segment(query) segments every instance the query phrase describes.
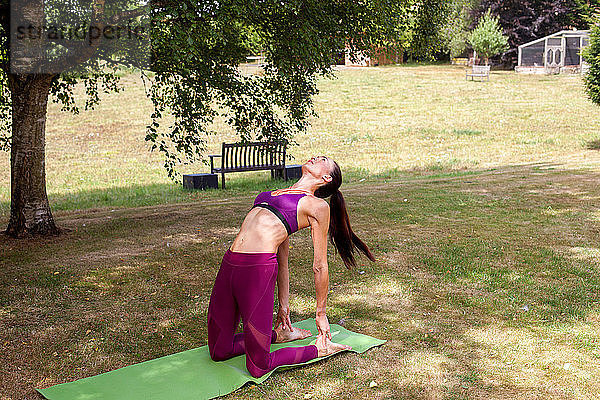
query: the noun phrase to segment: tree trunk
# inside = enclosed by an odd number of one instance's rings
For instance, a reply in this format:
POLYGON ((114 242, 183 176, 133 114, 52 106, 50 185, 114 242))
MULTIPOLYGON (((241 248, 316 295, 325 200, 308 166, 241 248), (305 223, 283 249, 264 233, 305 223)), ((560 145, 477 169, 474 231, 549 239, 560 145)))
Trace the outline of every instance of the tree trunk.
POLYGON ((47 198, 45 176, 45 128, 48 96, 53 75, 47 74, 9 74, 9 84, 12 96, 12 131, 11 154, 11 209, 9 223, 5 233, 14 237, 22 237, 28 234, 57 235, 62 232, 55 224, 47 198))

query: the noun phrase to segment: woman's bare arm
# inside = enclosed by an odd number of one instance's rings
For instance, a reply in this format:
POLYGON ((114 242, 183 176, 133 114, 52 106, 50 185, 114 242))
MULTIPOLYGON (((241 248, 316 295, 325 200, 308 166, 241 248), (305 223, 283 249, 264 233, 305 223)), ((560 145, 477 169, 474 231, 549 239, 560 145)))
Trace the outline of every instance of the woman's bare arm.
POLYGON ((328 320, 326 314, 326 309, 327 295, 329 288, 329 280, 327 256, 327 234, 329 227, 329 206, 325 201, 320 201, 312 213, 308 216, 311 228, 311 233, 314 249, 314 256, 313 267, 316 291, 316 323, 319 334, 331 339, 328 320))
POLYGON ((288 264, 289 252, 289 235, 279 246, 277 251, 278 271, 277 279, 279 308, 276 323, 276 327, 283 324, 283 329, 289 328, 291 331, 292 329, 290 317, 289 298, 289 268, 288 264))

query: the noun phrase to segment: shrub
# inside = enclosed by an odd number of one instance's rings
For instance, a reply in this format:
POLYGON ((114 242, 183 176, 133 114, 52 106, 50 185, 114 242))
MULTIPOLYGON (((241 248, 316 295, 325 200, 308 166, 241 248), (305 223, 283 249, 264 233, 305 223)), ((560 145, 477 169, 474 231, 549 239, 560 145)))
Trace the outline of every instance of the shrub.
POLYGON ((590 34, 590 43, 584 50, 582 54, 584 59, 589 65, 589 69, 587 73, 584 77, 587 94, 592 101, 600 106, 600 17, 598 17, 596 23, 592 26, 590 34))
POLYGON ((490 10, 488 9, 479 22, 476 28, 471 33, 469 36, 468 41, 479 56, 484 58, 487 66, 489 57, 505 52, 508 48, 508 38, 504 35, 497 16, 492 16, 490 10))

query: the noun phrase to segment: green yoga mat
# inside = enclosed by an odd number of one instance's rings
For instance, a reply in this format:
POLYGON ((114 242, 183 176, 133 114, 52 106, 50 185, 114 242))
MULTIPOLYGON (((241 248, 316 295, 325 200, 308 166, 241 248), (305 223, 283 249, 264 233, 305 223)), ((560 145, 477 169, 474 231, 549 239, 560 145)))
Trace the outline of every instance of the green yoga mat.
MULTIPOLYGON (((273 371, 259 378, 251 377, 245 366, 245 354, 220 362, 215 362, 210 359, 207 345, 190 350, 121 368, 113 371, 67 383, 56 385, 46 389, 36 390, 49 400, 101 400, 124 399, 131 400, 192 399, 196 400, 213 398, 231 393, 248 382, 262 383, 271 375, 273 371)), ((362 353, 371 348, 385 343, 385 341, 350 331, 333 323, 330 327, 332 334, 332 341, 352 346, 352 352, 362 353)), ((301 340, 280 344, 272 344, 271 351, 284 347, 304 346, 315 340, 317 331, 314 320, 305 320, 293 324, 292 326, 310 330, 314 336, 301 340)), ((310 360, 305 365, 327 357, 310 360)))

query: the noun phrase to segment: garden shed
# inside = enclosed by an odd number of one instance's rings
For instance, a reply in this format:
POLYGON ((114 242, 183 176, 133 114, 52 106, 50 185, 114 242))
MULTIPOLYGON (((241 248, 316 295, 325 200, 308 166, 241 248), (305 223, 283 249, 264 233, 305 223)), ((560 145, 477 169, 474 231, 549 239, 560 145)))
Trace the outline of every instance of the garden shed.
POLYGON ((586 68, 586 64, 581 55, 581 50, 589 44, 589 30, 563 30, 539 39, 518 46, 518 64, 515 70, 520 73, 539 73, 543 74, 562 73, 578 73, 585 72, 586 68))

